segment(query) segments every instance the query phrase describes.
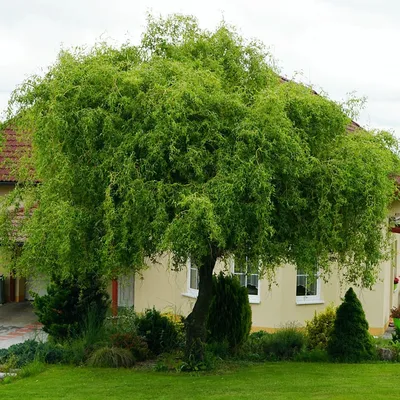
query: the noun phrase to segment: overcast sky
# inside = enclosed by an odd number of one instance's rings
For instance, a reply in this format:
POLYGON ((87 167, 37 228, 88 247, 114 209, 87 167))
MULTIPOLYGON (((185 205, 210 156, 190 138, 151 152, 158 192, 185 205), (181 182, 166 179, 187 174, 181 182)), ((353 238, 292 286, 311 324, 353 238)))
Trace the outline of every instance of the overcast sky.
POLYGON ((400 49, 400 0, 203 0, 199 1, 183 0, 15 0, 0 0, 0 112, 5 109, 11 91, 30 74, 39 72, 54 61, 61 46, 68 48, 75 45, 90 45, 100 38, 108 38, 118 45, 128 39, 137 43, 145 26, 146 13, 167 15, 173 13, 191 14, 197 17, 203 28, 214 28, 223 18, 229 23, 234 24, 245 37, 260 39, 270 48, 280 67, 282 74, 290 78, 298 72, 304 73, 301 80, 327 92, 333 100, 344 100, 349 92, 355 91, 358 96, 367 96, 366 108, 357 120, 363 125, 372 128, 393 130, 400 138, 400 49))

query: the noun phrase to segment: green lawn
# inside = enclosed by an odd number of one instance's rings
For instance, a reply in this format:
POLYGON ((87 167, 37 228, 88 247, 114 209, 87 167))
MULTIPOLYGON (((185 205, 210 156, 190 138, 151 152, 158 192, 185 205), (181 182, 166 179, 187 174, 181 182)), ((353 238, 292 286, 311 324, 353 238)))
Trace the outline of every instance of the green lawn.
POLYGON ((94 369, 83 367, 51 367, 40 375, 16 381, 7 385, 0 385, 0 398, 9 400, 16 399, 32 400, 37 399, 97 399, 139 399, 143 400, 150 399, 249 399, 253 400, 294 399, 298 400, 305 399, 397 399, 400 371, 400 365, 392 364, 372 364, 350 365, 307 363, 269 363, 240 368, 236 370, 223 373, 197 375, 188 373, 174 374, 128 370, 94 369))

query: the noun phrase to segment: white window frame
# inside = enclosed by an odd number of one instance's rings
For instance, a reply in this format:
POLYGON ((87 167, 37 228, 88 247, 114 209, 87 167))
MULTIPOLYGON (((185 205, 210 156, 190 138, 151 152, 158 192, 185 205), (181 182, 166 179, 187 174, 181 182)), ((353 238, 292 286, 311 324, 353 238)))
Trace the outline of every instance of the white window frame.
MULTIPOLYGON (((324 302, 321 297, 321 280, 320 275, 318 270, 316 273, 316 294, 314 295, 309 295, 299 296, 296 294, 296 304, 323 304, 324 302)), ((310 274, 304 274, 306 273, 298 274, 299 271, 296 267, 296 291, 297 293, 297 279, 299 275, 302 276, 306 276, 307 280, 310 274)))
POLYGON ((191 281, 192 265, 190 257, 187 261, 187 284, 186 293, 183 293, 184 296, 190 297, 197 298, 198 294, 198 289, 192 288, 191 287, 191 281))
MULTIPOLYGON (((249 303, 254 304, 259 304, 261 303, 260 292, 261 287, 260 282, 260 278, 259 274, 250 274, 253 275, 258 275, 258 278, 257 295, 252 295, 250 294, 248 295, 249 299, 249 303)), ((243 273, 236 273, 235 270, 235 263, 234 256, 231 260, 231 273, 236 276, 243 275, 243 273)), ((247 273, 246 276, 246 283, 247 281, 247 273)), ((247 290, 247 284, 245 287, 246 287, 247 290)))

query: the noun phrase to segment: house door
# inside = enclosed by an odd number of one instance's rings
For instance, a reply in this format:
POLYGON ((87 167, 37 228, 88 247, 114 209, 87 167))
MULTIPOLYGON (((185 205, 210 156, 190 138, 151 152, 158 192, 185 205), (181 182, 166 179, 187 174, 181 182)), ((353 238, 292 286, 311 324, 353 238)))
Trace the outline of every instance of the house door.
POLYGON ((134 274, 128 274, 130 275, 123 276, 118 278, 118 307, 132 307, 134 304, 134 274))

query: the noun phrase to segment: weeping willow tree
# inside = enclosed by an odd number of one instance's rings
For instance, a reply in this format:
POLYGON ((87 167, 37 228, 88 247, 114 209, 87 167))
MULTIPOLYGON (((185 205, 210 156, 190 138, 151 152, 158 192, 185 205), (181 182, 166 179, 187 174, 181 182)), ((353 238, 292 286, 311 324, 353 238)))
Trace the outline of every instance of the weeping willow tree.
POLYGON ((233 256, 261 274, 270 276, 278 265, 289 262, 306 271, 312 271, 317 261, 321 271, 329 275, 333 258, 346 279, 353 284, 371 286, 385 251, 383 230, 388 206, 396 190, 390 175, 397 170, 396 142, 390 134, 357 130, 349 134, 346 128, 351 122, 343 107, 301 85, 285 81, 280 78, 262 44, 245 40, 233 28, 223 24, 212 31, 202 30, 193 17, 173 16, 165 19, 150 19, 139 45, 126 44, 119 48, 99 44, 90 49, 63 50, 44 76, 31 76, 15 90, 10 101, 7 125, 15 128, 31 146, 31 155, 20 162, 19 185, 13 193, 3 200, 0 218, 2 251, 7 253, 14 269, 25 275, 35 271, 60 274, 65 277, 95 270, 106 276, 143 269, 147 257, 153 259, 166 252, 171 253, 173 268, 182 268, 189 257, 199 267, 199 293, 192 312, 187 319, 187 355, 202 358, 207 314, 212 296, 212 274, 216 262, 233 256), (14 219, 22 203, 27 217, 14 219), (15 237, 24 237, 24 247, 15 246, 15 237))

